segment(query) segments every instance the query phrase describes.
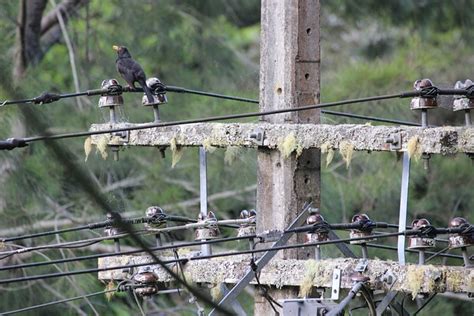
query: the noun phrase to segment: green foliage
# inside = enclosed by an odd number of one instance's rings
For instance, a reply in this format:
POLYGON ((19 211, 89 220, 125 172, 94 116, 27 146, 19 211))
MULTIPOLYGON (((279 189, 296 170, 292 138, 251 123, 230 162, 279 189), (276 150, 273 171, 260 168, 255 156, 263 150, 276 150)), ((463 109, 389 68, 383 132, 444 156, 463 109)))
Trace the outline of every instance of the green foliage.
MULTIPOLYGON (((88 22, 84 7, 69 22, 68 31, 73 43, 81 90, 98 88, 104 78, 119 78, 115 68, 115 53, 110 47, 116 43, 127 46, 149 76, 157 76, 166 84, 256 98, 258 94, 259 32, 260 2, 256 0, 203 1, 199 0, 157 1, 90 1, 88 22)), ((351 1, 322 1, 322 102, 410 90, 415 79, 429 77, 442 86, 451 87, 455 81, 471 76, 472 65, 471 11, 464 9, 473 1, 351 1)), ((104 160, 93 150, 88 160, 84 162, 83 139, 67 139, 60 143, 75 154, 74 161, 86 168, 106 193, 109 201, 119 211, 136 211, 140 216, 149 205, 170 205, 166 212, 196 217, 199 205, 183 206, 178 202, 197 198, 199 190, 198 153, 196 149, 185 149, 181 160, 173 170, 171 151, 165 150, 165 156, 156 148, 128 148, 120 152, 120 161, 104 160)), ((0 167, 12 164, 0 180, 0 213, 3 217, 1 229, 27 224, 35 231, 37 221, 70 218, 75 219, 100 220, 105 216, 87 197, 74 179, 68 178, 43 144, 36 143, 28 148, 10 152, 0 152, 0 167)), ((400 187, 401 161, 395 154, 355 152, 348 170, 338 151, 329 167, 322 166, 322 211, 329 222, 347 221, 357 212, 367 212, 374 220, 397 222, 400 187)), ((445 226, 452 216, 471 216, 474 202, 472 164, 469 158, 459 155, 453 158, 432 156, 430 174, 424 171, 421 163, 412 163, 409 208, 409 219, 426 215, 434 225, 445 226)), ((210 201, 210 206, 220 218, 236 218, 241 210, 255 207, 255 192, 238 194, 241 190, 256 183, 256 150, 240 150, 231 165, 225 162, 225 150, 218 149, 208 155, 209 193, 230 192, 231 198, 210 201)), ((24 95, 35 96, 44 91, 72 92, 74 88, 67 47, 60 43, 49 50, 39 65, 28 69, 27 76, 18 88, 24 95)), ((54 133, 87 130, 92 123, 103 122, 108 116, 97 107, 98 96, 82 100, 82 110, 73 98, 37 108, 54 133)), ((161 107, 162 119, 167 121, 257 110, 257 106, 186 95, 168 94, 169 104, 161 107)), ((418 120, 417 114, 409 110, 408 99, 344 106, 337 110, 397 119, 418 120)), ((0 57, 0 65, 11 71, 15 41, 15 20, 18 13, 18 2, 9 1, 0 3, 0 32, 5 53, 0 57)), ((40 283, 19 288, 13 287, 2 293, 2 311, 49 301, 56 297, 40 283)), ((100 314, 127 315, 137 313, 136 305, 126 294, 118 294, 108 303, 104 296, 91 299, 100 314)), ((13 107, 0 107, 0 132, 4 138, 31 134, 30 127, 22 125, 18 109, 13 107)), ((139 96, 128 94, 120 116, 122 121, 149 122, 152 118, 152 111, 142 107, 139 96)), ((182 302, 175 314, 193 314, 193 308, 184 297, 160 297, 154 301, 164 310, 182 302)), ((429 114, 433 124, 462 125, 462 117, 444 109, 429 114)), ((106 286, 97 282, 96 275, 75 276, 74 283, 86 293, 101 290, 106 286)), ((57 279, 47 283, 67 298, 79 293, 67 279, 57 279)), ((428 306, 433 314, 449 313, 460 308, 451 302, 428 306)), ((60 309, 55 307, 42 310, 44 314, 74 315, 78 312, 67 305, 60 309)), ((90 253, 82 249, 64 253, 48 252, 50 259, 90 253)), ((72 270, 96 266, 96 262, 82 262, 59 267, 72 270)), ((394 260, 394 252, 370 249, 371 255, 394 260)), ((64 240, 81 239, 95 234, 83 232, 63 235, 64 240)), ((349 119, 323 116, 324 123, 348 123, 349 119)), ((332 246, 322 248, 322 256, 334 256, 338 251, 332 246)), ((1 83, 11 79, 0 77, 0 99, 10 98, 1 83)), ((23 245, 53 242, 51 237, 32 241, 24 241, 23 245)), ((42 261, 45 257, 35 253, 28 261, 42 261)), ((27 273, 49 273, 55 270, 41 268, 27 273)), ((247 245, 235 242, 228 246, 243 250, 247 245)), ((80 304, 88 315, 93 312, 84 302, 80 304)), ((191 234, 178 234, 178 238, 192 239, 191 234)), ((223 235, 232 235, 233 231, 223 229, 223 235)), ((1 273, 2 278, 20 274, 1 273)), ((243 304, 252 298, 245 294, 243 304)), ((251 304, 244 304, 248 308, 251 313, 251 304)))

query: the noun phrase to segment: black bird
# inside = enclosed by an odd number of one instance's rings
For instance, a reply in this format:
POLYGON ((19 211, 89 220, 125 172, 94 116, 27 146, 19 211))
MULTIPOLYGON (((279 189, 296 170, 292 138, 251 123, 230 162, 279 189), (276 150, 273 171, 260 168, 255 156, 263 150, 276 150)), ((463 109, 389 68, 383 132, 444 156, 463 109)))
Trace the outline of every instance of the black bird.
POLYGON ((144 91, 147 96, 149 103, 153 103, 154 99, 152 94, 149 88, 146 84, 146 76, 144 71, 138 62, 134 60, 126 47, 122 46, 118 46, 114 45, 113 49, 117 51, 118 56, 116 60, 116 66, 117 70, 125 80, 131 88, 136 89, 135 82, 137 82, 142 87, 144 91))

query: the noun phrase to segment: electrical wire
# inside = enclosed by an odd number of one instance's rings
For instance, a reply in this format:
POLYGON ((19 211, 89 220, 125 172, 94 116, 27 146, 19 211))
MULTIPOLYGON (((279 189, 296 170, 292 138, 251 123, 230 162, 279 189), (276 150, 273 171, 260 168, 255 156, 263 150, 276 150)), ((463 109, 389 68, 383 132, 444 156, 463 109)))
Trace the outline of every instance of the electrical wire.
POLYGON ((391 119, 377 117, 371 116, 362 115, 351 113, 335 111, 325 110, 321 110, 322 115, 323 114, 332 115, 336 116, 345 117, 371 121, 388 123, 401 125, 412 126, 421 126, 421 124, 413 122, 391 119))
POLYGON ((0 239, 0 242, 4 242, 2 243, 8 242, 26 239, 42 237, 52 235, 78 231, 83 230, 90 229, 89 225, 83 225, 81 226, 80 226, 68 228, 56 230, 51 231, 41 232, 31 234, 20 236, 11 237, 0 239))
POLYGON ((50 302, 36 305, 23 308, 19 309, 0 313, 2 315, 10 315, 25 312, 42 308, 55 305, 69 302, 81 299, 83 299, 91 297, 109 293, 118 291, 116 290, 118 289, 109 289, 111 290, 106 290, 78 296, 60 300, 50 302))
MULTIPOLYGON (((389 250, 396 251, 398 250, 397 247, 385 245, 370 243, 365 244, 369 247, 374 248, 389 250)), ((437 255, 437 256, 451 258, 463 260, 463 257, 459 255, 448 254, 431 252, 432 251, 425 251, 426 254, 437 255)), ((406 252, 417 253, 420 251, 415 249, 406 248, 405 250, 406 252)))
MULTIPOLYGON (((186 263, 192 261, 239 255, 243 255, 255 253, 259 253, 269 251, 276 251, 288 249, 292 249, 339 243, 361 240, 394 237, 402 235, 410 234, 410 231, 404 231, 400 232, 397 232, 380 235, 370 235, 362 237, 358 237, 335 240, 331 240, 309 243, 304 243, 280 246, 238 251, 226 252, 216 254, 185 258, 177 260, 172 260, 160 261, 164 265, 180 262, 186 263)), ((42 279, 46 279, 66 276, 100 272, 118 269, 124 269, 150 265, 154 262, 147 262, 145 263, 140 263, 110 267, 100 268, 95 268, 57 273, 37 275, 0 280, 0 284, 5 284, 42 279)))
MULTIPOLYGON (((69 298, 50 302, 45 303, 27 307, 15 310, 4 312, 0 312, 1 315, 10 315, 19 313, 38 309, 59 304, 61 304, 77 300, 91 297, 109 293, 118 292, 125 291, 123 290, 121 284, 125 282, 123 280, 115 289, 111 289, 92 293, 84 295, 69 298)), ((171 290, 162 290, 157 292, 156 294, 165 294, 176 293, 178 290, 173 289, 171 290)), ((125 286, 125 288, 130 288, 130 286, 125 286)), ((124 280, 127 281, 129 280, 124 280)))
MULTIPOLYGON (((46 236, 78 231, 90 229, 91 230, 100 228, 104 228, 108 226, 113 226, 113 221, 109 220, 100 222, 92 223, 74 227, 56 230, 47 231, 24 235, 4 238, 2 240, 0 237, 0 242, 8 242, 26 239, 42 237, 46 236)), ((165 214, 162 220, 165 221, 177 222, 196 223, 197 220, 185 217, 165 214)), ((132 224, 138 224, 154 222, 156 219, 145 217, 140 217, 136 218, 131 218, 129 219, 125 218, 122 220, 132 224)), ((219 225, 226 227, 233 228, 238 228, 238 226, 230 224, 224 224, 220 223, 219 225)))
MULTIPOLYGON (((72 93, 66 93, 62 94, 58 93, 44 92, 39 96, 27 99, 11 100, 6 100, 0 103, 0 107, 7 105, 32 104, 46 104, 55 102, 65 98, 70 98, 84 96, 95 96, 99 95, 104 96, 112 96, 119 95, 123 93, 144 93, 143 89, 140 87, 136 88, 126 87, 116 84, 107 88, 99 89, 95 89, 72 93)), ((166 92, 190 94, 242 102, 258 104, 259 100, 234 96, 233 96, 212 92, 197 90, 176 86, 168 86, 160 83, 153 91, 154 94, 165 94, 166 92)), ((425 89, 403 92, 397 94, 397 98, 421 97, 430 97, 432 98, 441 95, 461 95, 469 97, 473 97, 473 89, 470 87, 466 89, 440 89, 436 87, 430 87, 425 89)))
MULTIPOLYGON (((95 96, 99 95, 104 96, 110 96, 119 95, 123 93, 143 93, 142 87, 133 89, 129 87, 123 87, 119 85, 114 85, 109 88, 99 89, 94 89, 80 92, 59 94, 60 93, 43 92, 40 96, 28 99, 10 100, 0 101, 0 107, 5 105, 36 104, 42 105, 52 103, 60 100, 60 99, 84 96, 95 96)), ((170 86, 160 85, 159 89, 152 91, 156 94, 163 94, 167 92, 199 95, 208 97, 251 103, 258 103, 258 100, 233 96, 211 92, 190 89, 177 86, 170 86)))
MULTIPOLYGON (((446 251, 450 249, 449 247, 450 246, 446 247, 437 252, 433 253, 430 257, 426 259, 424 263, 426 264, 429 261, 436 257, 441 255, 442 254, 446 251)), ((426 250, 425 253, 427 253, 426 250)))
MULTIPOLYGON (((17 250, 13 250, 0 252, 0 255, 5 255, 9 256, 11 255, 20 254, 33 251, 50 249, 65 248, 78 248, 86 246, 103 241, 110 240, 118 239, 126 237, 130 237, 131 233, 122 233, 116 235, 91 238, 88 239, 72 241, 47 245, 43 245, 28 247, 21 248, 17 250)), ((151 234, 151 232, 144 230, 140 230, 136 231, 133 231, 134 234, 143 235, 147 234, 151 234)), ((9 246, 6 243, 5 246, 9 246)), ((0 259, 4 259, 4 257, 0 258, 0 259)))
MULTIPOLYGON (((130 233, 123 233, 110 236, 98 237, 87 239, 47 245, 43 245, 31 247, 25 247, 18 250, 15 250, 0 252, 0 255, 4 255, 0 260, 4 259, 13 255, 23 253, 30 252, 36 250, 41 250, 63 248, 79 248, 91 245, 106 240, 115 240, 130 236, 130 233)), ((156 229, 152 228, 134 231, 134 233, 141 235, 164 233, 180 230, 184 230, 208 226, 209 225, 225 226, 226 227, 236 228, 240 227, 232 224, 233 223, 247 223, 250 221, 246 219, 238 219, 236 220, 224 220, 212 222, 197 222, 178 226, 174 226, 156 229)), ((132 223, 153 222, 153 219, 145 218, 138 218, 140 219, 123 220, 128 224, 132 223)), ((96 225, 99 223, 94 223, 95 226, 114 226, 114 221, 103 222, 106 224, 96 225)), ((49 234, 52 232, 46 232, 49 234)))
MULTIPOLYGON (((192 261, 240 255, 259 253, 269 251, 276 251, 288 249, 292 249, 332 244, 362 240, 395 237, 401 235, 408 235, 419 234, 419 230, 406 230, 406 231, 375 235, 334 240, 323 241, 308 243, 304 243, 257 249, 227 252, 216 254, 185 258, 174 260, 161 261, 161 265, 166 265, 172 263, 182 262, 184 263, 192 261)), ((42 279, 46 279, 74 275, 89 273, 94 273, 118 269, 125 269, 149 265, 153 262, 145 262, 147 263, 142 263, 102 268, 94 268, 82 270, 70 271, 62 273, 57 273, 29 276, 7 279, 0 280, 0 284, 5 284, 42 279)), ((169 248, 177 247, 177 245, 165 246, 169 248)), ((149 248, 147 252, 151 252, 153 248, 149 248)), ((113 255, 119 255, 123 253, 113 253, 113 255)), ((237 239, 242 237, 230 237, 237 239)), ((165 247, 156 247, 161 249, 165 247)), ((211 243, 211 240, 206 242, 211 243)), ((250 238, 247 235, 246 238, 250 238)))
MULTIPOLYGON (((119 252, 110 253, 90 255, 78 257, 66 258, 41 262, 26 263, 17 265, 4 266, 0 267, 0 271, 14 269, 34 267, 55 264, 95 259, 105 257, 121 255, 128 255, 143 252, 142 249, 119 252)), ((95 243, 100 241, 109 240, 127 237, 127 233, 113 236, 101 237, 85 240, 48 245, 26 248, 19 250, 0 253, 1 254, 6 254, 6 256, 0 258, 0 260, 15 254, 44 249, 64 248, 79 247, 83 246, 87 242, 95 243)), ((259 235, 242 236, 222 238, 210 240, 190 242, 150 248, 150 250, 155 251, 174 249, 178 247, 189 247, 226 242, 248 239, 259 238, 259 235)), ((177 226, 152 230, 138 231, 141 234, 152 234, 161 233, 178 229, 186 229, 187 225, 177 226)), ((348 224, 344 223, 337 223, 335 224, 326 224, 333 229, 356 229, 361 227, 361 224, 355 223, 348 224)), ((299 228, 282 231, 282 234, 291 233, 311 232, 315 230, 315 225, 308 225, 299 228)), ((367 246, 370 247, 391 250, 397 250, 397 247, 368 243, 367 246)), ((462 256, 430 252, 428 251, 425 253, 458 259, 462 259, 462 256)), ((371 222, 372 227, 382 227, 392 225, 382 222, 371 222)), ((418 253, 417 250, 407 248, 405 251, 418 253)), ((413 234, 421 233, 415 230, 409 230, 413 234)), ((438 230, 445 232, 445 228, 439 228, 438 230)), ((380 233, 374 236, 384 235, 384 233, 380 233)), ((432 255, 428 260, 432 259, 432 255)))
POLYGON ((182 125, 208 122, 253 117, 286 113, 330 107, 348 104, 352 104, 372 101, 399 98, 401 94, 394 94, 390 95, 385 95, 369 97, 317 104, 313 105, 303 106, 295 108, 284 108, 276 110, 257 112, 250 112, 237 114, 214 116, 203 118, 192 119, 167 122, 141 124, 136 126, 132 126, 96 131, 88 131, 57 134, 52 134, 46 133, 43 135, 24 138, 11 138, 0 142, 0 150, 10 150, 14 148, 27 146, 29 143, 39 141, 80 137, 129 131, 182 125))

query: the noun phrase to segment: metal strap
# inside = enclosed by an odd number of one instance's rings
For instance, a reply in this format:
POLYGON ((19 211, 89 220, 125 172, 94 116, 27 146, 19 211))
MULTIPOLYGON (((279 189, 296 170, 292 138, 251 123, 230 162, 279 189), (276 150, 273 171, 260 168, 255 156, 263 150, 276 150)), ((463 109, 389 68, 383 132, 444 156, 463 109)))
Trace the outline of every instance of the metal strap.
MULTIPOLYGON (((401 232, 406 229, 407 216, 408 198, 408 192, 410 169, 410 158, 408 152, 403 152, 403 163, 402 172, 401 191, 400 206, 399 217, 399 227, 398 231, 401 232)), ((405 265, 406 262, 405 257, 405 235, 399 235, 398 238, 397 250, 398 254, 398 260, 400 265, 405 265)))

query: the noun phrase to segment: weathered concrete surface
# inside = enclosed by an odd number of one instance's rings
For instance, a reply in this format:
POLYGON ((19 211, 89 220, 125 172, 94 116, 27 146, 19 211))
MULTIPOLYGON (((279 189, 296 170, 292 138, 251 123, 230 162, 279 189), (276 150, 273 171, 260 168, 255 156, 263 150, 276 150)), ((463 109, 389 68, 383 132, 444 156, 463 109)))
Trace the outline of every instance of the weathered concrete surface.
MULTIPOLYGON (((429 293, 456 292, 461 293, 474 292, 474 269, 469 269, 459 266, 440 266, 426 265, 422 266, 412 265, 401 266, 395 262, 376 260, 370 260, 364 275, 370 277, 369 285, 372 289, 400 291, 416 294, 421 293, 429 293), (393 286, 383 281, 388 271, 397 278, 393 286)), ((354 285, 351 277, 358 262, 358 259, 341 258, 320 261, 287 259, 273 259, 262 271, 260 277, 260 283, 278 287, 289 286, 299 286, 303 283, 309 281, 314 287, 331 287, 331 281, 333 270, 337 268, 342 270, 342 288, 350 288, 354 285)), ((197 283, 210 283, 214 284, 225 283, 236 283, 249 268, 250 256, 233 256, 233 257, 191 261, 184 265, 183 270, 187 280, 197 283)), ((120 256, 118 257, 100 258, 98 262, 98 268, 111 267, 121 265, 152 262, 151 258, 147 256, 120 256)), ((128 275, 120 270, 99 272, 99 279, 106 281, 111 279, 118 280, 125 279, 128 275)), ((146 266, 157 275, 160 282, 167 282, 172 281, 171 277, 161 268, 157 265, 146 266)))
MULTIPOLYGON (((232 123, 200 123, 186 125, 155 128, 131 131, 129 141, 124 145, 135 146, 169 146, 171 141, 176 141, 177 146, 202 146, 227 147, 231 146, 258 147, 249 138, 249 134, 257 128, 264 130, 265 136, 263 146, 272 149, 278 148, 287 137, 293 135, 296 141, 294 151, 310 148, 319 148, 323 146, 328 148, 339 149, 340 145, 352 145, 354 150, 365 151, 390 151, 390 147, 386 140, 396 134, 401 135, 402 143, 402 151, 406 151, 408 141, 414 137, 418 137, 418 142, 421 147, 421 151, 425 153, 449 155, 459 153, 474 153, 474 128, 460 127, 441 127, 431 128, 391 126, 376 126, 345 124, 340 125, 308 124, 232 123)), ((114 125, 106 124, 95 124, 91 126, 91 131, 130 126, 138 126, 139 124, 122 123, 114 125)), ((97 143, 103 135, 94 135, 92 139, 93 145, 97 143)))

